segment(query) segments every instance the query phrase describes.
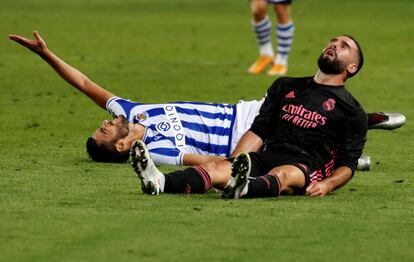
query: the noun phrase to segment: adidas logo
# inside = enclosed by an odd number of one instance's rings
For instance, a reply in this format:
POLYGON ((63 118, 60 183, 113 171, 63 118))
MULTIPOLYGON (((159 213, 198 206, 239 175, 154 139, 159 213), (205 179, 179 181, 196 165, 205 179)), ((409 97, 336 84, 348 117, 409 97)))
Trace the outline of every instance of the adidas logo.
POLYGON ((292 91, 288 93, 285 97, 285 98, 294 99, 295 98, 295 94, 294 91, 292 91))

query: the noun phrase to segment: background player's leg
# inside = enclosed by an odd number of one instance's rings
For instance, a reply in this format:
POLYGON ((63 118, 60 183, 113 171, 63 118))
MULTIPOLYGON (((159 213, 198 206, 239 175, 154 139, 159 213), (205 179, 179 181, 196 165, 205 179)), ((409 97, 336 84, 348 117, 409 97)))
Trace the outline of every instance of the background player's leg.
POLYGON ((273 67, 268 71, 268 75, 283 75, 287 73, 288 65, 288 56, 292 46, 295 29, 295 27, 290 15, 290 4, 284 3, 273 4, 277 18, 278 23, 276 26, 277 48, 277 53, 275 58, 273 67))
POLYGON ((258 74, 262 72, 268 65, 272 64, 274 57, 274 53, 271 41, 271 22, 267 15, 267 7, 268 5, 266 0, 251 0, 251 10, 253 18, 252 26, 259 46, 259 58, 249 67, 248 72, 252 74, 258 74))

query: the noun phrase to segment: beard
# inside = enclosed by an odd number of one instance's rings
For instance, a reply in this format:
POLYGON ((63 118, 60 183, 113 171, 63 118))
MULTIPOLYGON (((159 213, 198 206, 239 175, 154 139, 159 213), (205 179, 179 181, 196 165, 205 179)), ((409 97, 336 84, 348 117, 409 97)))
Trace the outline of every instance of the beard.
POLYGON ((126 137, 129 133, 129 126, 128 128, 129 123, 128 122, 124 116, 121 115, 116 118, 122 119, 121 120, 117 126, 117 135, 116 140, 126 137))
POLYGON ((319 68, 323 73, 328 74, 339 74, 344 71, 346 67, 342 62, 337 59, 336 53, 335 52, 335 56, 333 59, 328 56, 325 56, 326 51, 320 55, 317 62, 319 68))

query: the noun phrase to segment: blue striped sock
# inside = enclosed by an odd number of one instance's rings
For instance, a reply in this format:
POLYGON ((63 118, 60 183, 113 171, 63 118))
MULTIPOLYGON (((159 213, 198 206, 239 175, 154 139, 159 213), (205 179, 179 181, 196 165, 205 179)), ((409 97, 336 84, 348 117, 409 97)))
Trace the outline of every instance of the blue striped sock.
POLYGON ((261 55, 272 56, 274 55, 272 46, 271 41, 271 34, 270 36, 271 30, 271 21, 270 21, 267 16, 265 19, 259 22, 253 22, 253 30, 254 32, 259 45, 261 55))
POLYGON ((291 22, 282 25, 280 24, 276 26, 277 46, 277 55, 275 59, 275 64, 278 64, 287 65, 288 61, 289 52, 290 52, 293 41, 295 28, 293 21, 289 21, 291 22))

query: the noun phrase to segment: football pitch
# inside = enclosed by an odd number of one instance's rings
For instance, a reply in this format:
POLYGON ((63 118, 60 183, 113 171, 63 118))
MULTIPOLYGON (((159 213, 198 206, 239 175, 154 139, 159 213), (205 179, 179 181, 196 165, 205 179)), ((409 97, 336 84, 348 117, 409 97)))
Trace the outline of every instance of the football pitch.
MULTIPOLYGON (((90 161, 85 148, 86 140, 109 114, 58 77, 49 66, 35 55, 8 39, 8 34, 13 33, 32 37, 32 30, 39 30, 52 51, 116 95, 136 101, 154 103, 183 100, 234 103, 241 99, 260 99, 275 78, 264 75, 252 76, 246 73, 248 67, 257 57, 257 47, 250 24, 250 10, 248 1, 230 0, 60 0, 0 0, 0 234, 0 261, 414 261, 414 124, 414 43, 414 1, 392 0, 341 1, 337 0, 296 0, 292 6, 292 15, 296 25, 296 34, 289 61, 289 76, 306 76, 316 73, 316 60, 325 44, 334 36, 347 33, 358 39, 364 51, 365 65, 359 74, 347 83, 347 87, 368 111, 395 111, 404 113, 408 119, 405 126, 394 131, 370 130, 364 153, 372 157, 374 167, 368 172, 358 172, 346 186, 325 197, 283 196, 276 199, 264 199, 223 201, 214 190, 204 195, 162 195, 154 197, 142 194, 138 180, 128 164, 103 164, 90 161)), ((160 167, 164 171, 172 171, 180 167, 160 167)), ((269 16, 274 20, 274 14, 269 8, 269 16)))

